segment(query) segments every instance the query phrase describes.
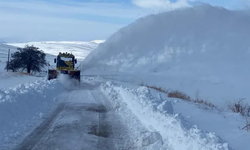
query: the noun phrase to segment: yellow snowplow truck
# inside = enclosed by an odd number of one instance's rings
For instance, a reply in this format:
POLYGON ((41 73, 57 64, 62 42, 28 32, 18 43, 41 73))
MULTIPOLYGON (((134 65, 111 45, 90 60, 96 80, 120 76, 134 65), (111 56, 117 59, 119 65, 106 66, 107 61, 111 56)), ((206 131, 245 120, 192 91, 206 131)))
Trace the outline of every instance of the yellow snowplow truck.
POLYGON ((62 53, 60 52, 57 57, 57 58, 54 59, 54 63, 56 63, 56 69, 48 69, 48 80, 54 79, 57 78, 59 74, 65 74, 69 76, 71 78, 78 80, 80 83, 80 70, 75 70, 75 64, 77 64, 77 60, 74 55, 66 52, 67 53, 62 53))

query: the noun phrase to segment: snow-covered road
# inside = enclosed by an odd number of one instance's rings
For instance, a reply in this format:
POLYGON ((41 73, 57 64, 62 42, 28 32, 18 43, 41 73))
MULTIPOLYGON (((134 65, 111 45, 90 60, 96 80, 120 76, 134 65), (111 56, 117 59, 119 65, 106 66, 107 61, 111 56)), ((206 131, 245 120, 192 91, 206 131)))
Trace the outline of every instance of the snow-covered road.
MULTIPOLYGON (((112 77, 102 76, 82 76, 82 82, 80 86, 76 87, 70 85, 68 81, 60 77, 56 80, 47 81, 46 79, 42 79, 33 83, 28 83, 2 90, 0 94, 2 101, 0 111, 2 115, 0 122, 1 131, 1 139, 0 150, 25 149, 29 150, 58 149, 62 150, 66 149, 75 150, 85 149, 92 150, 104 149, 115 150, 119 149, 130 150, 178 150, 182 149, 197 150, 231 150, 231 144, 238 149, 243 150, 245 146, 239 147, 248 141, 247 139, 243 140, 240 145, 233 141, 230 137, 229 129, 224 131, 226 133, 218 135, 211 130, 204 130, 204 126, 196 126, 197 121, 190 122, 187 116, 189 111, 199 110, 200 116, 196 119, 202 118, 205 113, 210 113, 206 110, 191 107, 189 103, 183 102, 177 99, 171 99, 165 94, 146 87, 137 85, 123 81, 129 77, 122 77, 122 81, 116 80, 112 77), (187 113, 177 113, 185 110, 187 113), (185 107, 181 106, 185 103, 185 107)), ((217 117, 211 117, 210 120, 215 120, 214 124, 220 125, 216 121, 222 117, 218 115, 217 117)))
POLYGON ((108 105, 105 101, 104 97, 98 89, 98 85, 82 84, 79 88, 72 90, 72 89, 67 92, 60 95, 56 98, 61 102, 53 112, 52 112, 50 116, 46 118, 40 126, 39 126, 27 137, 24 140, 21 144, 17 146, 16 150, 46 150, 50 149, 57 150, 55 149, 66 150, 79 150, 83 149, 94 150, 104 149, 111 150, 120 149, 123 147, 131 147, 126 135, 126 128, 119 120, 119 118, 114 112, 108 105))

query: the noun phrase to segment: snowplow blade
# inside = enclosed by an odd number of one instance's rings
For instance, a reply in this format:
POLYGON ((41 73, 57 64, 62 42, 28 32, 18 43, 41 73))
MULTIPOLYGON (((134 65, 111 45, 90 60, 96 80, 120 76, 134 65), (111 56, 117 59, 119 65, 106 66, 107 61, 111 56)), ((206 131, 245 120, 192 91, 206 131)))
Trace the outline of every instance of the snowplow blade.
POLYGON ((55 79, 57 78, 57 70, 55 70, 49 69, 48 72, 48 80, 55 79))
POLYGON ((71 79, 72 78, 78 80, 79 83, 80 81, 80 70, 72 70, 74 71, 69 71, 69 73, 68 73, 71 79))

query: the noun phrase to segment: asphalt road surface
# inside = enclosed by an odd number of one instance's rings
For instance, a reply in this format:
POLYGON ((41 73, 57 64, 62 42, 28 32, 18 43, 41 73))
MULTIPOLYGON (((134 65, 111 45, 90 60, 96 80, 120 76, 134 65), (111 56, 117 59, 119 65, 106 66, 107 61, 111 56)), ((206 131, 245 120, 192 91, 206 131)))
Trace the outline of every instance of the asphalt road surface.
POLYGON ((44 120, 45 121, 33 131, 30 135, 26 137, 20 145, 15 148, 17 150, 124 150, 133 149, 133 145, 131 145, 126 131, 126 127, 121 123, 119 118, 112 109, 108 107, 108 102, 106 102, 105 98, 98 89, 98 85, 94 85, 82 84, 81 87, 74 89, 70 89, 65 93, 64 93, 57 98, 59 102, 58 106, 50 116, 44 120))

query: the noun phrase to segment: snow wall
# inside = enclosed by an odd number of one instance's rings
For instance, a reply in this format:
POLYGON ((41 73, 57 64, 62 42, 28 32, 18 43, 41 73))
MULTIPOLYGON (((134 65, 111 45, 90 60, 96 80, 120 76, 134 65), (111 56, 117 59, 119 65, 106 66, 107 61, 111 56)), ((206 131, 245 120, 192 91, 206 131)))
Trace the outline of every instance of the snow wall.
POLYGON ((86 58, 82 65, 82 70, 86 72, 96 70, 106 70, 117 72, 134 72, 158 73, 162 72, 170 74, 179 74, 179 69, 185 76, 192 75, 199 75, 199 76, 211 74, 211 69, 217 75, 222 75, 229 74, 234 75, 249 76, 250 72, 245 72, 246 68, 246 64, 250 64, 249 58, 250 54, 250 29, 250 15, 244 11, 231 11, 224 8, 207 5, 203 5, 152 15, 142 18, 118 31, 103 43, 86 58))

